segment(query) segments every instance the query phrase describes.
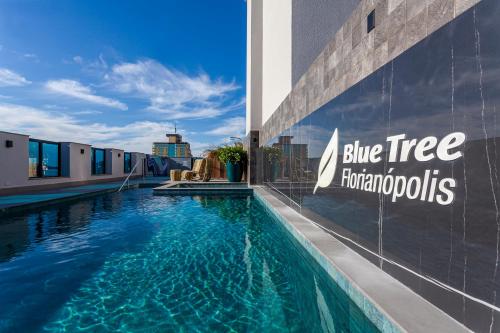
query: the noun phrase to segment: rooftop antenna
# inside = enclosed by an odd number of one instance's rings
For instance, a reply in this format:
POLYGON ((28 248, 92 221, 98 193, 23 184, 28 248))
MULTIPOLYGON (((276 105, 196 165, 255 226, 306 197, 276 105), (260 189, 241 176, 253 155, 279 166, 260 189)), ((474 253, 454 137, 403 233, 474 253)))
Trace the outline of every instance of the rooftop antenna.
POLYGON ((174 120, 174 132, 176 135, 177 128, 176 127, 176 123, 174 120))

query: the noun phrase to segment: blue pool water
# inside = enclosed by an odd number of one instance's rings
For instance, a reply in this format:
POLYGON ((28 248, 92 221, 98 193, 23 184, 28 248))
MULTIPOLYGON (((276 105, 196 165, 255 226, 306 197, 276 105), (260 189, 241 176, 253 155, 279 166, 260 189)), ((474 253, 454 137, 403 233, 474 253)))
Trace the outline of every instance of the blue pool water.
POLYGON ((281 225, 268 215, 253 197, 181 197, 153 196, 151 189, 140 189, 94 197, 0 217, 0 332, 375 332, 376 328, 367 320, 356 306, 288 234, 281 225))

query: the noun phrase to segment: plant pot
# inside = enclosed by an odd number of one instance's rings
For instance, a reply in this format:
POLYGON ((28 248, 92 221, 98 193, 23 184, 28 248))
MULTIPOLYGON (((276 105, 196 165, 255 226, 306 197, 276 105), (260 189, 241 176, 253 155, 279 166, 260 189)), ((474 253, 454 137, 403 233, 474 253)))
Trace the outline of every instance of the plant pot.
POLYGON ((278 178, 279 174, 279 166, 280 166, 278 162, 273 160, 273 161, 270 162, 270 170, 268 171, 270 174, 269 181, 272 182, 273 182, 278 178))
POLYGON ((229 182, 241 182, 242 174, 242 170, 241 165, 240 163, 236 163, 226 162, 226 170, 227 178, 229 182))

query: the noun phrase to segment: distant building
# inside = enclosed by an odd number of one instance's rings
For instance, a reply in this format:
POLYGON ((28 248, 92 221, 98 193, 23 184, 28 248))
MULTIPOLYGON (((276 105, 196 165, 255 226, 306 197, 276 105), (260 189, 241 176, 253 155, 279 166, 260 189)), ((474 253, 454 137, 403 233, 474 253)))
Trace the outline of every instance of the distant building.
POLYGON ((293 136, 279 136, 277 143, 272 144, 272 147, 280 150, 282 157, 280 162, 281 168, 281 173, 280 178, 287 178, 296 181, 301 180, 305 177, 304 173, 308 160, 308 144, 292 143, 293 136))
POLYGON ((187 142, 182 142, 182 136, 179 134, 166 134, 167 140, 166 142, 154 142, 152 148, 152 154, 157 156, 166 157, 172 157, 170 158, 179 157, 188 158, 192 157, 190 148, 190 144, 187 142))
POLYGON ((293 136, 279 136, 278 143, 271 144, 273 147, 281 150, 283 155, 284 156, 288 156, 292 155, 294 159, 299 159, 303 160, 308 158, 308 144, 302 144, 292 143, 293 136))

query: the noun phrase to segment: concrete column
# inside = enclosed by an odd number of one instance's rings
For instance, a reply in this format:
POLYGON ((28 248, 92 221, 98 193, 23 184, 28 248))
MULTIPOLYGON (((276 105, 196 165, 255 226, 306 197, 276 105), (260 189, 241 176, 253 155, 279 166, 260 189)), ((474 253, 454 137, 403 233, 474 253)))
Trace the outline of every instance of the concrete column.
POLYGON ((247 0, 247 72, 246 97, 246 134, 248 135, 251 130, 260 130, 262 123, 262 77, 263 69, 262 65, 263 49, 263 0, 247 0))
POLYGON ((260 173, 262 169, 261 162, 262 159, 258 156, 260 150, 259 147, 259 131, 253 130, 252 129, 246 139, 246 145, 248 153, 247 178, 248 183, 251 185, 259 184, 263 181, 260 173))

